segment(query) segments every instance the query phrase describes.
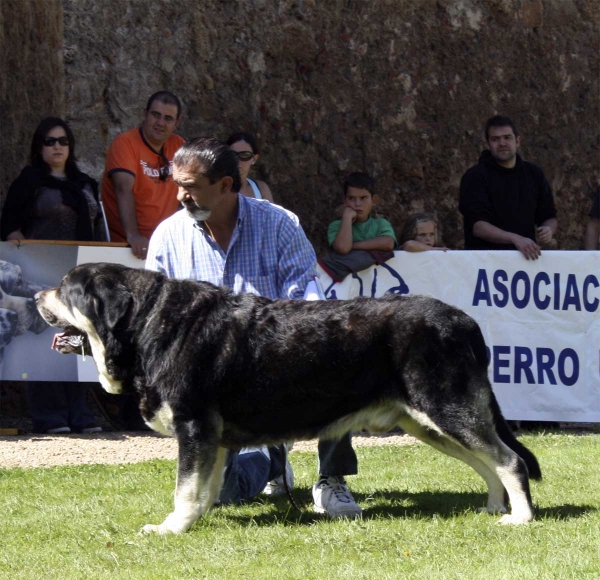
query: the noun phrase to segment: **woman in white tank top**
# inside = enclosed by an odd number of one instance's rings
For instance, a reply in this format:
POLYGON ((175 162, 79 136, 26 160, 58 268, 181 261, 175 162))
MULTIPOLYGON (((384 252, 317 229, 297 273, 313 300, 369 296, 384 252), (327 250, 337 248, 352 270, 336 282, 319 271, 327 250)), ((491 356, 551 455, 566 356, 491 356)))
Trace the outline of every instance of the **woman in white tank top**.
POLYGON ((227 141, 228 146, 237 154, 242 187, 239 192, 248 197, 253 197, 257 199, 265 199, 273 203, 273 197, 269 186, 263 181, 257 180, 253 180, 248 177, 251 168, 258 160, 260 155, 257 144, 256 139, 252 134, 244 132, 239 132, 231 135, 227 141))

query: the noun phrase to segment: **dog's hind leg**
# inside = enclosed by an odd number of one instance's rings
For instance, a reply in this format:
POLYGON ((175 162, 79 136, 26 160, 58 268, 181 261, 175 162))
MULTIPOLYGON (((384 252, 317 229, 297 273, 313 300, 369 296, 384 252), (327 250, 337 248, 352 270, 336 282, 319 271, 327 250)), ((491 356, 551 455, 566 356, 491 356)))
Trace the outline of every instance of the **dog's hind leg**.
POLYGON ((488 502, 485 511, 492 513, 506 513, 499 521, 499 523, 516 525, 526 523, 532 520, 534 516, 529 486, 529 478, 527 468, 524 461, 498 438, 494 437, 494 442, 482 440, 476 443, 472 442, 469 449, 457 442, 453 445, 445 445, 440 450, 461 460, 469 465, 482 476, 488 485, 488 502), (506 493, 511 505, 511 514, 506 512, 506 493))
POLYGON ((433 431, 422 426, 412 420, 409 424, 405 422, 401 424, 405 431, 433 447, 439 451, 467 464, 483 478, 488 488, 488 498, 486 507, 478 510, 490 513, 507 513, 507 499, 505 487, 495 471, 490 468, 470 450, 466 448, 457 441, 439 431, 433 431))
POLYGON ((508 510, 507 502, 508 498, 505 488, 499 476, 482 461, 470 450, 451 440, 446 440, 439 450, 467 464, 483 478, 487 485, 488 489, 488 497, 486 506, 478 509, 478 511, 493 514, 506 514, 508 510))

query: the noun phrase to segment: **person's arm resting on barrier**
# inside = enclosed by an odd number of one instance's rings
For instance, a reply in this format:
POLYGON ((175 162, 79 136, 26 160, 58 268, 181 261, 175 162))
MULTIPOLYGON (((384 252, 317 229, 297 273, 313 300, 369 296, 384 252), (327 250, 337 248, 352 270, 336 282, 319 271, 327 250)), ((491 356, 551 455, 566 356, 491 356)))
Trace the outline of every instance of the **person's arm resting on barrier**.
POLYGON ((446 252, 450 249, 446 247, 442 247, 434 246, 432 247, 424 243, 417 240, 409 240, 404 242, 400 248, 402 250, 410 252, 436 251, 442 251, 446 252))
POLYGON ((119 212, 119 217, 125 233, 127 241, 131 247, 133 253, 137 258, 141 259, 145 258, 149 240, 140 234, 137 223, 135 199, 133 192, 135 177, 129 173, 124 171, 116 171, 111 175, 114 185, 117 204, 119 212))
POLYGON ((382 236, 379 236, 371 239, 353 243, 352 248, 354 250, 383 250, 390 251, 394 250, 395 246, 395 241, 393 237, 386 235, 382 236))
POLYGON ((380 218, 373 221, 377 224, 376 235, 366 240, 353 242, 352 250, 367 250, 392 251, 396 248, 397 242, 393 227, 387 220, 380 218))
POLYGON ((481 220, 474 223, 473 228, 473 236, 498 244, 512 244, 528 259, 537 259, 541 254, 541 248, 535 241, 512 232, 505 231, 487 222, 481 220))

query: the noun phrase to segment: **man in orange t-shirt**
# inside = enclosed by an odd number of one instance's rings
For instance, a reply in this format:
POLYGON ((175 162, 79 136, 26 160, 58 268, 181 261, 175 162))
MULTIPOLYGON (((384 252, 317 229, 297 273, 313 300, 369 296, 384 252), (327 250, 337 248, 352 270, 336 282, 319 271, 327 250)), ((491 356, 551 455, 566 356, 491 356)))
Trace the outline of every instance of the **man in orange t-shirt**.
POLYGON ((177 198, 177 187, 172 180, 172 162, 175 152, 185 142, 182 137, 174 134, 181 121, 181 103, 177 96, 167 91, 161 91, 151 95, 144 113, 144 119, 141 126, 118 135, 109 147, 102 184, 102 198, 112 241, 126 242, 131 246, 132 252, 138 259, 145 259, 150 236, 159 223, 177 211, 180 207, 177 198))

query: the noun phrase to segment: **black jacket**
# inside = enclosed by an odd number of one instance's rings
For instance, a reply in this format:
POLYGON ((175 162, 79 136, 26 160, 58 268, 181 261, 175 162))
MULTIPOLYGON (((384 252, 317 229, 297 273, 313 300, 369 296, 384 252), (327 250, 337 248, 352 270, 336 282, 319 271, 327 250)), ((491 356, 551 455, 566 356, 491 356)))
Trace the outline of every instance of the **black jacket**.
POLYGON ((525 161, 518 154, 515 167, 510 169, 504 168, 494 160, 489 150, 485 150, 481 154, 478 164, 467 171, 461 179, 459 209, 464 218, 465 249, 474 250, 490 249, 503 250, 515 250, 514 244, 496 244, 473 236, 473 225, 478 221, 485 221, 503 230, 536 240, 536 228, 547 220, 557 217, 551 189, 540 167, 525 161))
POLYGON ((94 241, 94 236, 87 203, 82 191, 86 184, 90 185, 93 195, 98 203, 99 197, 97 182, 87 175, 78 170, 66 181, 57 179, 50 175, 44 168, 27 166, 22 171, 18 178, 11 184, 3 207, 0 219, 0 238, 4 241, 10 233, 23 228, 29 219, 38 189, 43 186, 54 188, 61 191, 63 203, 73 208, 77 215, 77 223, 75 237, 75 241, 94 241))

